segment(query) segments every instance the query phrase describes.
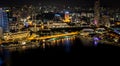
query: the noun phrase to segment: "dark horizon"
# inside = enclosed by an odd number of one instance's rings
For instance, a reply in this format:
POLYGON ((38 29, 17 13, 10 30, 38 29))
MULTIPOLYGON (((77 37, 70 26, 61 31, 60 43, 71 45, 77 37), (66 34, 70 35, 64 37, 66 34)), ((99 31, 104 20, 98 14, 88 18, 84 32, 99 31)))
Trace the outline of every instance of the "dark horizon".
MULTIPOLYGON (((28 4, 34 4, 32 5, 40 3, 44 5, 57 5, 64 6, 62 5, 75 6, 86 7, 90 7, 88 6, 93 7, 94 6, 94 2, 97 0, 1 0, 0 3, 0 7, 5 6, 9 6, 7 7, 12 6, 22 6, 28 4)), ((116 8, 120 8, 119 1, 117 0, 100 0, 101 7, 105 7, 116 8)))

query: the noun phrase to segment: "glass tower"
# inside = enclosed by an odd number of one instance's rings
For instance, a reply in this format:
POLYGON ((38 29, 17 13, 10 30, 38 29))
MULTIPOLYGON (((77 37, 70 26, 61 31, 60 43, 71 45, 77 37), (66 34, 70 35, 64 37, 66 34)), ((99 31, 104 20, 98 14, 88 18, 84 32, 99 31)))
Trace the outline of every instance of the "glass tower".
POLYGON ((0 8, 0 27, 2 27, 3 31, 4 32, 8 32, 9 31, 8 28, 8 23, 9 25, 8 20, 8 16, 5 8, 0 8))

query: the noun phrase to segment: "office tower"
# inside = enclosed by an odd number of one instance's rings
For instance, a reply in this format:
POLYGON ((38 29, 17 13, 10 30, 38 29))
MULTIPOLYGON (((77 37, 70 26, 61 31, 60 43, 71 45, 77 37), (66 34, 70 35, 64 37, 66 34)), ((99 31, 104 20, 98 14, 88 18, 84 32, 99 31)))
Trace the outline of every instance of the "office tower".
POLYGON ((100 20, 100 0, 96 0, 98 1, 95 1, 94 10, 94 24, 97 26, 99 26, 100 20))
POLYGON ((6 8, 0 8, 0 27, 2 27, 3 31, 4 32, 8 32, 9 31, 8 28, 8 23, 9 25, 8 20, 8 16, 6 10, 6 8))
POLYGON ((70 19, 69 12, 67 10, 64 15, 63 23, 64 22, 70 22, 71 20, 70 19))

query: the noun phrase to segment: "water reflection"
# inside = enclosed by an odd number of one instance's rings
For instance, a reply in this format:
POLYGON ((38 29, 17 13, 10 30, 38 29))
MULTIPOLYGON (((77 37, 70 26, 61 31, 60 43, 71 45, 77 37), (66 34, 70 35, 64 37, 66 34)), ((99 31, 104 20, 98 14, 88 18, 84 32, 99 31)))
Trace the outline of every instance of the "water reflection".
MULTIPOLYGON (((4 51, 4 56, 6 57, 3 57, 7 60, 5 62, 8 64, 5 66, 10 66, 10 60, 9 62, 10 58, 10 53, 8 52, 15 51, 21 52, 19 54, 17 53, 14 54, 22 55, 23 53, 27 53, 27 51, 32 52, 31 49, 34 49, 35 47, 35 51, 36 53, 34 54, 34 53, 31 54, 36 56, 35 54, 37 54, 38 57, 42 57, 41 56, 43 57, 43 55, 52 55, 52 56, 57 54, 58 52, 58 56, 60 53, 61 55, 64 54, 63 52, 70 54, 68 53, 72 54, 69 52, 73 52, 75 48, 75 52, 76 52, 76 48, 79 49, 80 48, 81 50, 81 46, 83 45, 82 43, 81 41, 82 41, 86 42, 83 44, 90 42, 90 40, 93 40, 91 39, 86 39, 79 37, 76 38, 76 36, 68 36, 64 38, 63 37, 61 38, 62 37, 58 38, 54 38, 54 40, 52 39, 48 39, 43 41, 45 42, 38 42, 40 43, 33 42, 29 44, 16 47, 10 47, 6 49, 3 50, 3 49, 0 50, 4 51), (36 48, 38 49, 40 50, 36 50, 36 48), (30 50, 26 50, 26 49, 30 49, 30 50), (39 52, 41 54, 38 55, 39 52), (80 41, 80 44, 78 44, 79 43, 80 41), (82 44, 82 45, 79 45, 81 44, 82 44), (52 50, 51 48, 52 46, 52 50)), ((30 55, 28 53, 26 57, 25 55, 25 58, 30 55)), ((20 57, 18 55, 15 59, 16 61, 16 58, 20 57)), ((1 58, 0 60, 1 62, 0 63, 2 63, 1 58)), ((20 58, 25 59, 23 57, 20 58)), ((80 50, 77 51, 79 52, 80 50)), ((15 56, 12 58, 13 59, 15 56)), ((33 57, 35 56, 32 56, 32 58, 33 57)), ((31 58, 31 56, 29 57, 31 58)), ((14 61, 13 63, 15 63, 14 61)))
MULTIPOLYGON (((10 53, 14 51, 17 51, 21 53, 25 52, 23 53, 27 52, 24 50, 28 49, 39 48, 41 48, 45 51, 46 48, 51 47, 63 47, 64 49, 63 50, 68 53, 71 51, 71 47, 74 43, 75 39, 75 36, 70 36, 66 38, 57 38, 53 40, 50 41, 44 40, 46 42, 41 43, 37 44, 39 43, 32 43, 25 45, 23 45, 15 47, 6 47, 1 49, 2 52, 3 50, 4 61, 6 65, 4 66, 10 66, 10 59, 11 61, 10 57, 10 53)), ((0 64, 4 63, 3 62, 3 61, 0 57, 0 64)))
POLYGON ((45 43, 42 44, 43 49, 45 49, 45 43))
MULTIPOLYGON (((66 51, 70 51, 69 50, 72 44, 74 44, 75 40, 76 40, 76 36, 64 36, 66 37, 53 38, 45 40, 42 40, 45 42, 38 42, 40 43, 32 42, 30 43, 25 45, 15 46, 16 47, 12 46, 13 47, 10 46, 9 48, 9 46, 5 48, 11 52, 14 51, 23 51, 27 49, 37 48, 41 48, 45 49, 47 47, 51 47, 62 46, 66 48, 66 51)), ((85 42, 86 42, 86 40, 82 40, 85 42)), ((89 42, 88 40, 87 42, 89 42)), ((82 39, 82 38, 81 37, 81 39, 82 39)))
POLYGON ((71 44, 69 38, 66 38, 65 43, 65 50, 66 52, 70 52, 71 46, 71 44))
POLYGON ((3 52, 1 46, 0 48, 0 66, 4 65, 3 64, 3 52))
POLYGON ((2 66, 3 62, 2 58, 0 56, 0 66, 2 66))
POLYGON ((0 66, 10 66, 10 52, 6 49, 0 47, 2 50, 0 52, 0 57, 1 55, 0 60, 0 66))

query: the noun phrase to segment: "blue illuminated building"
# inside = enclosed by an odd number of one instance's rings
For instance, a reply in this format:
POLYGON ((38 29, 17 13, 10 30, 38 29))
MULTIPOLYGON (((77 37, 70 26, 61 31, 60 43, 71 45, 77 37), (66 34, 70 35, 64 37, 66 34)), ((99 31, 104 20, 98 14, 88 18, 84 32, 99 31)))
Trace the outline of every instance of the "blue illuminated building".
POLYGON ((9 23, 8 22, 8 16, 6 10, 6 8, 0 8, 0 27, 4 28, 3 29, 3 32, 8 32, 9 31, 8 28, 9 23))

